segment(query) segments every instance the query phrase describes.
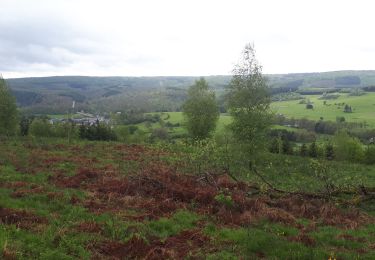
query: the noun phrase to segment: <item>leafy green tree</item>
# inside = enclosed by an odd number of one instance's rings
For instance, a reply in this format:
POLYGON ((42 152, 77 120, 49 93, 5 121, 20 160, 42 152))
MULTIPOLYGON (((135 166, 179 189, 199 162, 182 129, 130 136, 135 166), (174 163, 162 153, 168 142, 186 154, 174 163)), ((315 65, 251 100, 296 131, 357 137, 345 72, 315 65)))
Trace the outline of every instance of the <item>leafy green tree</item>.
POLYGON ((271 143, 269 151, 272 153, 281 153, 282 151, 282 140, 281 136, 279 136, 274 138, 273 138, 271 143))
POLYGON ((35 118, 30 125, 28 133, 29 135, 37 137, 52 137, 53 133, 52 132, 52 125, 46 120, 48 119, 39 118, 35 118))
POLYGON ((0 135, 11 135, 15 133, 17 125, 17 117, 18 113, 16 103, 16 101, 14 97, 11 93, 7 85, 5 80, 0 76, 0 135))
POLYGON ((232 117, 232 122, 229 127, 236 141, 236 149, 241 151, 248 161, 250 167, 254 161, 254 156, 265 149, 267 132, 272 122, 272 115, 270 111, 270 101, 269 89, 266 83, 266 79, 262 76, 262 67, 258 62, 255 55, 255 50, 253 46, 248 43, 243 50, 241 59, 234 69, 232 79, 228 87, 227 100, 229 111, 232 117))
POLYGON ((216 126, 219 116, 219 111, 214 92, 209 89, 209 85, 204 78, 200 78, 202 79, 197 80, 194 85, 189 88, 188 93, 188 98, 183 106, 183 111, 186 121, 186 126, 190 136, 195 139, 200 140, 207 138, 215 130, 216 126))
POLYGON ((341 131, 337 133, 336 134, 333 139, 334 149, 335 158, 339 159, 337 160, 342 160, 354 162, 361 162, 364 160, 365 152, 362 144, 358 138, 350 137, 346 131, 341 131))

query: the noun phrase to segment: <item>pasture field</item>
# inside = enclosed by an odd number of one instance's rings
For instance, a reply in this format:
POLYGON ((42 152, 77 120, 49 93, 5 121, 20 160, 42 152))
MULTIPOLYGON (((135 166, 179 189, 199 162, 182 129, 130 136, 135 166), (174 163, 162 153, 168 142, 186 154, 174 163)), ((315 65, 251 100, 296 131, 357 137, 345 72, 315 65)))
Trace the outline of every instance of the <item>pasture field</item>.
MULTIPOLYGON (((184 126, 184 117, 182 112, 165 112, 161 113, 158 113, 165 122, 166 123, 168 122, 174 124, 180 124, 180 126, 174 127, 171 129, 169 131, 171 135, 180 135, 187 134, 187 132, 184 126)), ((230 122, 231 118, 228 114, 220 114, 216 130, 217 133, 224 131, 226 124, 227 126, 230 122)), ((137 124, 137 125, 141 130, 146 132, 147 133, 151 132, 150 131, 146 126, 148 124, 144 123, 139 123, 141 124, 137 124)), ((161 127, 160 123, 152 123, 150 128, 157 128, 161 127)), ((156 114, 154 113, 149 113, 152 114, 156 114)))
POLYGON ((319 99, 320 95, 305 95, 304 97, 312 102, 314 107, 313 109, 306 109, 306 104, 299 104, 300 100, 272 102, 271 107, 275 113, 284 115, 289 118, 293 117, 296 118, 305 118, 313 120, 319 120, 321 116, 325 120, 335 121, 337 116, 344 117, 347 122, 356 122, 361 123, 366 122, 371 127, 375 127, 375 93, 367 93, 361 96, 349 96, 345 93, 343 93, 336 99, 324 100, 319 99), (352 107, 353 113, 345 113, 343 104, 347 104, 352 107), (323 105, 325 101, 327 105, 323 105))
MULTIPOLYGON (((77 142, 69 145, 58 140, 49 139, 27 140, 0 141, 0 256, 5 259, 321 259, 375 259, 375 207, 369 202, 361 202, 359 194, 348 195, 333 201, 316 198, 309 198, 296 194, 275 194, 252 175, 238 175, 242 181, 235 182, 225 173, 207 168, 206 173, 198 173, 194 169, 197 160, 192 149, 181 144, 173 146, 127 145, 115 142, 77 142)), ((268 163, 260 166, 260 171, 277 186, 292 191, 314 191, 324 184, 313 178, 308 158, 277 155, 270 155, 268 163)), ((337 185, 347 183, 356 185, 360 182, 373 187, 375 167, 333 162, 328 166, 336 170, 337 185)))
MULTIPOLYGON (((322 118, 327 121, 336 121, 336 117, 344 117, 347 122, 353 122, 362 123, 366 122, 368 128, 375 128, 375 93, 367 93, 361 96, 349 96, 345 93, 341 93, 337 99, 325 100, 319 99, 322 95, 305 95, 304 97, 312 103, 314 107, 313 109, 306 109, 306 104, 299 104, 300 100, 285 101, 271 102, 271 110, 276 114, 282 114, 289 118, 306 118, 312 120, 319 120, 322 118), (345 103, 352 107, 352 113, 345 113, 344 111, 345 103)), ((162 114, 162 119, 173 124, 180 123, 180 127, 176 127, 170 132, 173 134, 186 134, 186 131, 183 126, 184 124, 184 118, 182 112, 166 112, 162 114)), ((231 118, 228 114, 221 114, 217 126, 216 132, 219 133, 223 131, 226 125, 230 124, 231 118)), ((147 132, 148 131, 144 123, 137 125, 143 130, 147 132)), ((153 128, 161 126, 157 123, 152 125, 153 128)), ((295 129, 288 127, 287 130, 292 131, 297 131, 295 129)), ((275 126, 277 128, 281 127, 275 126)))

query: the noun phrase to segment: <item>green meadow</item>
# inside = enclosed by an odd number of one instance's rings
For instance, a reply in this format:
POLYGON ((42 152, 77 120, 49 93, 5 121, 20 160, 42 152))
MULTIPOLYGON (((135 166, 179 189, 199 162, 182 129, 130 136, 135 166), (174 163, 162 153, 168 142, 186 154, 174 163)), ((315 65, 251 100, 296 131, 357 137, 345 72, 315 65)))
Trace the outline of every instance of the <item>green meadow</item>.
POLYGON ((273 102, 271 106, 274 112, 278 114, 282 114, 290 118, 292 117, 297 118, 305 118, 313 120, 319 120, 322 116, 324 120, 336 121, 336 117, 345 117, 346 122, 356 122, 361 123, 366 122, 371 127, 375 127, 375 93, 367 93, 361 96, 349 96, 345 93, 340 95, 337 99, 327 100, 323 100, 319 99, 320 95, 309 95, 304 97, 312 103, 314 107, 313 109, 306 109, 306 104, 299 104, 300 100, 273 102), (343 113, 345 104, 347 104, 352 107, 353 113, 343 113))

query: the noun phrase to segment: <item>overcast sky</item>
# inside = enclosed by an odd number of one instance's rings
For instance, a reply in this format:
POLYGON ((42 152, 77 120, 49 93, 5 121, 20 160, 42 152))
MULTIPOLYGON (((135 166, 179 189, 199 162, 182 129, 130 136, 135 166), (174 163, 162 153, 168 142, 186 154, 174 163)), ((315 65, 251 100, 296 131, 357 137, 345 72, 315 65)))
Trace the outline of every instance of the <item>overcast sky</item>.
POLYGON ((134 76, 177 75, 209 75, 230 74, 233 67, 246 43, 254 43, 258 59, 263 66, 263 73, 285 73, 342 70, 375 70, 375 37, 374 28, 375 22, 373 1, 357 0, 353 1, 345 0, 294 0, 185 0, 99 0, 0 0, 0 73, 7 78, 13 77, 63 75, 134 76))

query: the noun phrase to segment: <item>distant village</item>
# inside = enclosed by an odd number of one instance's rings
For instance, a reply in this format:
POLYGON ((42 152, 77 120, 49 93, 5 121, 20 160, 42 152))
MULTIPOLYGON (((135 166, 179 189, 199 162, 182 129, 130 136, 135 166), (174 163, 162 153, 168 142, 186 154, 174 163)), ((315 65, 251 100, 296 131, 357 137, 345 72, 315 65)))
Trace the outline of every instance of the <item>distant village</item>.
POLYGON ((70 118, 54 118, 50 119, 50 123, 53 124, 68 122, 72 122, 78 125, 92 125, 98 122, 106 124, 110 124, 110 120, 103 117, 104 116, 95 115, 81 111, 82 112, 77 112, 75 115, 70 118))

